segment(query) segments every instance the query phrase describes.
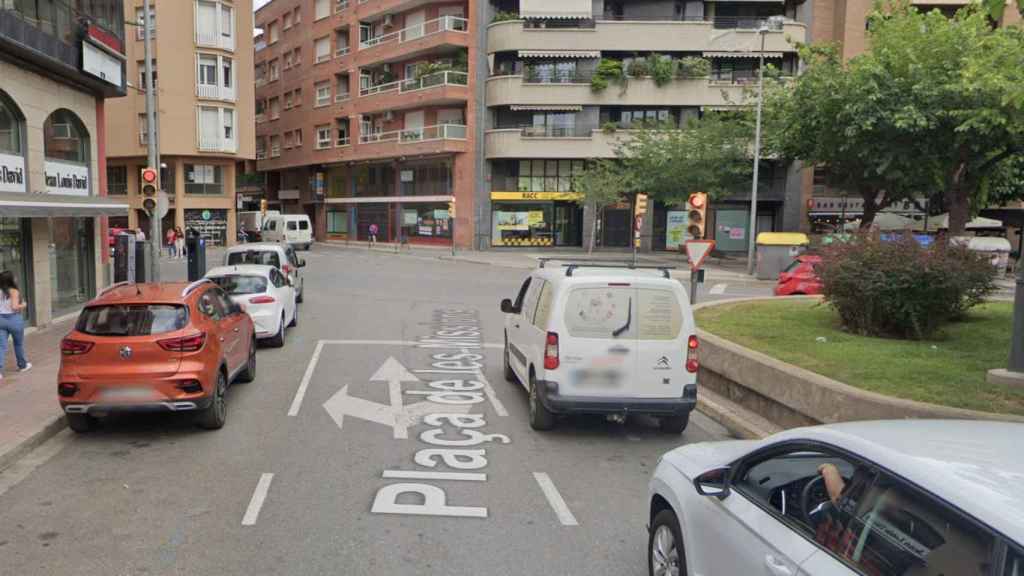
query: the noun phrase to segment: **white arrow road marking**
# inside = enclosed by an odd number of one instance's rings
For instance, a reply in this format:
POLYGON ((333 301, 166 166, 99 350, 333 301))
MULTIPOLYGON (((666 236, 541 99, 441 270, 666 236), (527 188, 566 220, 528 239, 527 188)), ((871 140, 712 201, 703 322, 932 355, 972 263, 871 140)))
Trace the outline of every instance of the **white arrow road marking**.
POLYGON ((534 472, 533 475, 553 510, 554 510, 561 524, 565 526, 578 526, 578 522, 569 509, 566 503, 555 486, 548 474, 540 472, 534 472))
POLYGON ((724 294, 728 284, 722 283, 713 285, 708 291, 708 294, 712 294, 719 295, 724 294))
POLYGON ((382 366, 370 377, 370 381, 385 381, 388 383, 389 395, 389 399, 392 409, 400 409, 402 405, 402 399, 401 382, 420 382, 419 378, 409 372, 402 364, 395 360, 393 356, 389 356, 382 366))
POLYGON ((242 526, 251 526, 255 524, 268 493, 270 485, 274 475, 273 473, 263 473, 260 478, 248 506, 242 521, 242 526))

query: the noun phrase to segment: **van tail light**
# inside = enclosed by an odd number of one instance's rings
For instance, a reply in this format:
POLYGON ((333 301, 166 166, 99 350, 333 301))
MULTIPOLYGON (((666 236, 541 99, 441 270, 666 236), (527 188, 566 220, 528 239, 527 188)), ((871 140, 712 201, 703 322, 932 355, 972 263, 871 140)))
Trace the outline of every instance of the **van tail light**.
POLYGON ((559 358, 558 335, 554 332, 548 332, 546 338, 546 343, 544 357, 544 368, 548 370, 553 370, 558 368, 560 363, 559 358))
POLYGON ((691 373, 695 373, 699 370, 698 353, 699 342, 696 335, 690 335, 688 339, 687 347, 686 366, 686 370, 691 373))
POLYGON ((267 295, 263 295, 261 296, 256 296, 249 299, 249 302, 253 304, 270 304, 276 301, 274 297, 267 295))
POLYGON ((76 340, 69 338, 65 338, 61 341, 60 348, 62 355, 80 355, 88 353, 92 348, 94 344, 92 342, 76 340))
POLYGON ((181 337, 160 340, 156 343, 165 350, 175 352, 194 352, 199 350, 203 347, 206 337, 205 333, 202 332, 181 337))

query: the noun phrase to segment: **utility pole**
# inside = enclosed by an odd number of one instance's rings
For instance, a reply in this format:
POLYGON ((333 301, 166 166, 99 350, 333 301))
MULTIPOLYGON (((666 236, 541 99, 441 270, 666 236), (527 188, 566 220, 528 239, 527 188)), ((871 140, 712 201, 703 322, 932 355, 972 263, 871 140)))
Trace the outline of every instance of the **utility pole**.
MULTIPOLYGON (((155 89, 153 79, 151 39, 151 28, 152 16, 150 0, 144 0, 143 16, 145 77, 146 87, 145 102, 147 121, 147 137, 148 165, 159 172, 161 168, 156 139, 156 122, 155 89)), ((150 214, 151 276, 152 282, 160 282, 161 224, 158 212, 155 208, 150 214)))

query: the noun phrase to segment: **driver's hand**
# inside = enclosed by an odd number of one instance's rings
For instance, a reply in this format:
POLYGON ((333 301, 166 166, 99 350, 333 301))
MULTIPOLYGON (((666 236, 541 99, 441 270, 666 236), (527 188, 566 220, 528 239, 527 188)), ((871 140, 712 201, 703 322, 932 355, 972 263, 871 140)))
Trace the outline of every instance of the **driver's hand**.
POLYGON ((826 463, 818 466, 818 471, 824 480, 827 491, 830 499, 834 504, 837 503, 845 486, 845 482, 840 472, 836 466, 830 463, 826 463))

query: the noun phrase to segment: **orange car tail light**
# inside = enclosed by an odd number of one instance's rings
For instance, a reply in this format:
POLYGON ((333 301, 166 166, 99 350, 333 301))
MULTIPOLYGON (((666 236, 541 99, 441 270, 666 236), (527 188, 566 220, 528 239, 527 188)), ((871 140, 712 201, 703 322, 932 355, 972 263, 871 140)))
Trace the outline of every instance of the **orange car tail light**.
POLYGON ((200 350, 204 345, 206 337, 206 333, 200 332, 200 333, 174 338, 160 340, 156 343, 165 350, 175 352, 194 352, 200 350))
POLYGON ((60 347, 62 355, 80 355, 88 353, 93 348, 93 342, 76 340, 69 338, 64 338, 61 342, 60 347))

